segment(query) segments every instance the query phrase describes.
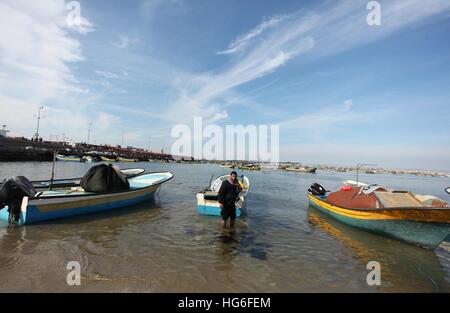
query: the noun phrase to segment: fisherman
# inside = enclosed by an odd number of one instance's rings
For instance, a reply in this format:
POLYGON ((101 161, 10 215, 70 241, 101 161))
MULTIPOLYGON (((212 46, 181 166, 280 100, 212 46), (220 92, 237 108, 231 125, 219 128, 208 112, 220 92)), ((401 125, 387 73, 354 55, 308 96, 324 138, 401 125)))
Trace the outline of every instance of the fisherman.
POLYGON ((220 204, 222 221, 221 222, 222 227, 226 229, 226 224, 228 219, 230 219, 230 228, 234 228, 236 216, 236 207, 235 203, 242 189, 237 178, 237 173, 234 171, 232 171, 227 179, 228 180, 223 181, 218 194, 218 200, 220 204))

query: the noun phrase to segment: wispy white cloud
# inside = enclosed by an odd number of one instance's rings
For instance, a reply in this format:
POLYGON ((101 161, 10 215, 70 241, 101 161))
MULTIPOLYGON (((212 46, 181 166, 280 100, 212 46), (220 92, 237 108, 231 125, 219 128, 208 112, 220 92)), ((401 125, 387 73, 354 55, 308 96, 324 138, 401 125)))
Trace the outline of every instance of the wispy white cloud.
POLYGON ((382 1, 382 26, 372 27, 367 24, 366 19, 368 13, 365 1, 356 1, 345 0, 337 2, 327 2, 316 9, 309 12, 302 11, 290 14, 289 18, 283 17, 274 18, 239 36, 223 53, 231 55, 230 65, 216 73, 193 75, 199 83, 195 84, 190 80, 184 85, 179 86, 179 96, 169 108, 169 115, 173 117, 173 121, 183 121, 197 115, 210 118, 223 111, 223 103, 222 99, 236 87, 272 73, 296 57, 303 55, 305 59, 311 60, 343 52, 384 38, 409 27, 414 27, 430 20, 430 18, 446 12, 450 9, 450 2, 446 0, 432 0, 425 2, 413 0, 395 1, 382 1), (232 53, 238 51, 242 53, 232 53))
MULTIPOLYGON (((61 139, 63 133, 72 139, 80 141, 85 140, 89 123, 93 122, 97 134, 105 138, 114 131, 114 125, 120 119, 108 113, 98 112, 92 113, 92 110, 84 110, 82 106, 72 109, 61 106, 48 106, 47 104, 42 112, 43 119, 41 121, 40 135, 47 139, 52 135, 54 140, 57 133, 61 139)), ((4 124, 8 125, 9 129, 13 130, 12 135, 30 137, 34 134, 36 120, 32 115, 37 113, 38 105, 31 101, 20 100, 10 97, 0 96, 0 115, 4 124)))
POLYGON ((110 79, 117 79, 121 77, 117 74, 110 72, 98 70, 95 70, 94 73, 105 78, 110 79))
POLYGON ((278 68, 282 66, 290 59, 296 55, 309 50, 314 46, 314 40, 310 37, 304 38, 297 38, 296 42, 289 41, 291 40, 274 42, 273 49, 269 50, 259 47, 255 49, 228 69, 209 78, 207 82, 198 86, 188 86, 182 89, 179 97, 171 107, 171 115, 174 120, 183 121, 194 114, 209 119, 216 115, 217 111, 222 111, 220 101, 218 102, 217 98, 227 92, 238 86, 273 72, 278 68), (215 99, 216 104, 212 103, 215 99))
POLYGON ((260 24, 251 30, 249 32, 239 36, 236 40, 231 43, 226 50, 218 52, 217 55, 226 54, 230 54, 235 53, 244 49, 248 42, 252 39, 258 36, 266 30, 277 25, 289 16, 285 15, 278 15, 272 17, 269 19, 265 20, 260 24))
POLYGON ((95 96, 79 81, 72 70, 71 65, 84 60, 80 41, 73 36, 74 31, 84 34, 92 30, 93 24, 82 16, 80 27, 70 26, 67 22, 67 15, 66 2, 62 0, 42 0, 38 1, 16 0, 5 0, 0 2, 0 61, 0 115, 2 120, 15 135, 30 137, 34 134, 36 122, 32 115, 37 113, 37 108, 41 105, 45 106, 43 113, 45 117, 41 124, 41 135, 48 139, 51 134, 55 135, 64 133, 72 139, 85 140, 90 120, 101 125, 98 135, 107 136, 112 134, 111 127, 111 122, 114 118, 89 105, 95 96))
POLYGON ((16 1, 6 0, 0 3, 0 57, 0 91, 4 94, 14 95, 31 100, 38 103, 46 99, 54 97, 71 92, 84 92, 83 87, 78 83, 68 64, 83 60, 80 42, 68 36, 68 25, 66 21, 66 10, 64 1, 43 0, 38 2, 21 0, 16 1))

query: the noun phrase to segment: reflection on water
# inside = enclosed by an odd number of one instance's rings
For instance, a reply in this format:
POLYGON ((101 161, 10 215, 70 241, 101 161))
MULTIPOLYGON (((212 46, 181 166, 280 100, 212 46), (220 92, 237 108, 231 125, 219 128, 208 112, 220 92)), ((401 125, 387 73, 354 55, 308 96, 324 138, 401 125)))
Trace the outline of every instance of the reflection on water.
POLYGON ((361 266, 365 266, 371 261, 377 261, 382 260, 381 272, 383 278, 387 283, 385 287, 387 291, 395 290, 395 286, 398 281, 399 274, 406 275, 414 275, 416 271, 421 274, 411 281, 410 291, 415 291, 421 286, 416 286, 419 280, 428 281, 433 290, 439 292, 450 291, 448 284, 448 277, 445 269, 441 267, 438 256, 434 252, 402 243, 398 241, 384 238, 374 234, 368 234, 362 231, 355 229, 337 221, 313 207, 309 205, 309 210, 308 219, 311 226, 338 239, 347 253, 350 253, 355 259, 359 261, 361 266))
MULTIPOLYGON (((196 193, 208 184, 211 176, 224 174, 223 169, 213 165, 138 163, 131 166, 143 167, 150 171, 172 171, 175 175, 174 179, 164 185, 155 200, 135 207, 22 227, 9 227, 0 221, 0 291, 138 291, 161 292, 255 292, 338 291, 374 292, 381 291, 449 291, 449 253, 444 251, 433 252, 346 226, 307 206, 306 190, 314 181, 332 189, 342 180, 354 178, 349 174, 318 173, 314 175, 280 172, 245 172, 250 179, 252 188, 248 198, 248 216, 237 221, 235 230, 221 230, 219 218, 198 215, 196 211, 196 193), (82 269, 82 286, 69 288, 66 283, 66 266, 69 261, 79 261, 82 269), (379 288, 366 285, 366 264, 373 260, 381 262, 382 284, 379 288)), ((369 183, 378 183, 437 195, 448 200, 448 196, 440 194, 450 181, 443 178, 436 179, 411 177, 396 177, 362 174, 362 179, 369 183)), ((48 178, 52 163, 0 163, 0 180, 15 175, 24 175, 32 179, 48 178)), ((59 162, 57 166, 57 178, 82 176, 91 165, 59 162)))

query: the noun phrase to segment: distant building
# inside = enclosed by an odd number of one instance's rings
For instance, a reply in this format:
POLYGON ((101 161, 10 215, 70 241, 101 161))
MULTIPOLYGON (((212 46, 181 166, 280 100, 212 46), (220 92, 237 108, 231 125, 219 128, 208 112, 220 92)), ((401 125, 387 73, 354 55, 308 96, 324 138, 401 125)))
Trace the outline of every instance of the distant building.
POLYGON ((3 125, 3 129, 0 129, 0 137, 7 137, 7 133, 11 132, 8 130, 6 130, 6 125, 3 125))

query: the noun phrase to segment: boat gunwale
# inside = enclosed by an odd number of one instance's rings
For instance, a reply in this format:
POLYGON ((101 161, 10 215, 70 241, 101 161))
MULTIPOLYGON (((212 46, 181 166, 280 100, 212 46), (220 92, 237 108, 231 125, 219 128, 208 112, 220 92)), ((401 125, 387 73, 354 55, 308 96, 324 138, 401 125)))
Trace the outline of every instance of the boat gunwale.
POLYGON ((402 211, 403 210, 428 210, 426 211, 432 210, 443 211, 450 210, 450 207, 445 208, 439 207, 410 207, 380 208, 348 208, 340 206, 337 206, 327 202, 324 200, 319 198, 319 197, 309 194, 308 193, 308 197, 311 197, 318 200, 318 201, 323 202, 334 207, 346 210, 368 212, 373 211, 377 212, 378 211, 383 211, 390 210, 388 211, 398 210, 402 211))
MULTIPOLYGON (((134 176, 129 177, 126 179, 131 179, 137 177, 141 175, 148 174, 163 173, 165 172, 156 172, 158 171, 152 172, 146 172, 145 169, 141 168, 124 168, 126 169, 121 169, 121 171, 131 170, 135 170, 140 169, 138 170, 143 170, 145 171, 141 173, 134 176)), ((78 180, 80 180, 84 177, 77 177, 75 178, 65 178, 55 179, 54 178, 53 183, 63 182, 66 181, 70 182, 78 180)), ((50 183, 53 181, 51 180, 33 180, 29 182, 33 183, 32 184, 46 183, 50 183)), ((36 188, 45 188, 49 186, 47 186, 33 186, 36 188)), ((0 189, 3 185, 3 182, 0 182, 0 189)))
POLYGON ((172 176, 155 184, 150 185, 148 186, 135 188, 123 191, 117 191, 101 193, 97 193, 87 192, 83 194, 65 194, 42 197, 42 194, 37 197, 28 198, 29 201, 36 200, 44 200, 57 199, 68 198, 87 197, 102 196, 106 196, 124 194, 140 191, 158 186, 172 179, 175 176, 169 172, 153 172, 151 173, 142 173, 139 175, 132 177, 133 179, 137 177, 150 174, 165 173, 170 173, 172 176))

